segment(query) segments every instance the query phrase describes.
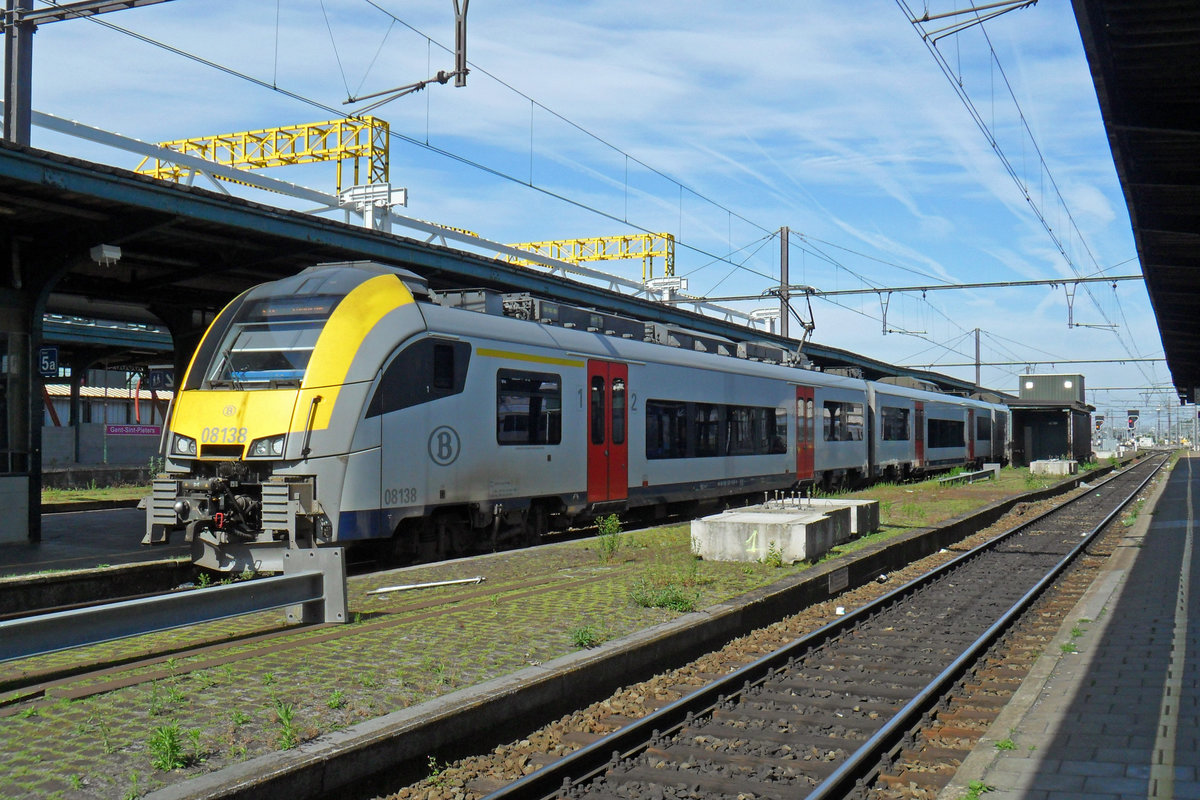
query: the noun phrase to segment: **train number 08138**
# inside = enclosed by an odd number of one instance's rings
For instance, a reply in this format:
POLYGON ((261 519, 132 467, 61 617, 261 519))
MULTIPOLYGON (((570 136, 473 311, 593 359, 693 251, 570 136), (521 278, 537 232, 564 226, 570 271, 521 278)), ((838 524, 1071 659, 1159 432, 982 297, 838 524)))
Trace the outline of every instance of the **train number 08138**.
POLYGON ((391 488, 383 490, 382 498, 384 506, 391 506, 413 504, 417 502, 417 489, 414 487, 405 487, 401 488, 391 488))

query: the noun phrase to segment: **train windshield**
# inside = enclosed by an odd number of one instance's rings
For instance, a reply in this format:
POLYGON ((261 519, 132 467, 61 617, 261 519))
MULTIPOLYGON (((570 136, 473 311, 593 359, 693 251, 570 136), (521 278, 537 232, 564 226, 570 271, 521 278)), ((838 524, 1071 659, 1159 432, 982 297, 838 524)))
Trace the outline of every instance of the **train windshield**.
POLYGON ((343 295, 269 297, 248 301, 232 322, 208 373, 208 382, 211 388, 261 389, 300 385, 313 350, 326 321, 343 295))

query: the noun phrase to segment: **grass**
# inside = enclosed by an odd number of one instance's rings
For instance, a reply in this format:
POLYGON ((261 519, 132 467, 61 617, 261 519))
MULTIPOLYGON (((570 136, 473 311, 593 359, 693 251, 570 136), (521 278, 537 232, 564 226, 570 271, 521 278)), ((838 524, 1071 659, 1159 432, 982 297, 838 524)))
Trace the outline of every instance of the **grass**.
POLYGON ((138 500, 150 494, 151 488, 146 485, 110 486, 109 487, 91 486, 84 488, 61 489, 53 488, 44 488, 41 493, 42 504, 78 503, 103 501, 108 502, 117 501, 138 500))
POLYGON ((601 635, 597 629, 592 626, 582 626, 569 630, 569 636, 573 645, 578 648, 583 649, 590 649, 599 645, 602 641, 601 635))

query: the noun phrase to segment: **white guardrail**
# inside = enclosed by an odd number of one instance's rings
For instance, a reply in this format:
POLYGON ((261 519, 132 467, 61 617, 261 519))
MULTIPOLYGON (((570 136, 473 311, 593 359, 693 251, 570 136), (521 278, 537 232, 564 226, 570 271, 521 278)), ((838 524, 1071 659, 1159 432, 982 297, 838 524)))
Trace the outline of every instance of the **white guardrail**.
POLYGON ((170 593, 148 598, 103 604, 80 609, 43 614, 0 623, 0 662, 28 657, 273 609, 286 608, 288 621, 294 623, 347 622, 344 548, 285 550, 283 575, 170 593))

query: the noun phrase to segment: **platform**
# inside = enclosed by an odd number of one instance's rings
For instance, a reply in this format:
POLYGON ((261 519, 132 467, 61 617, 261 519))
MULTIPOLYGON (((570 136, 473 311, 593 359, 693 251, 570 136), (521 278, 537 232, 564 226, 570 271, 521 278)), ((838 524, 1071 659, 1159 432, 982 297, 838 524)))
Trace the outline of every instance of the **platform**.
POLYGON ((1152 506, 1149 501, 1100 576, 1077 605, 1016 694, 938 798, 957 800, 967 795, 972 780, 988 786, 987 800, 1123 800, 1127 798, 1200 800, 1200 561, 1195 553, 1194 517, 1200 506, 1200 453, 1180 460, 1152 506), (1014 749, 997 749, 997 743, 1010 740, 1014 749), (1076 652, 1063 652, 1062 645, 1074 642, 1076 652))
POLYGON ((104 508, 42 515, 42 539, 38 542, 16 542, 0 544, 0 576, 20 575, 57 570, 91 569, 101 565, 131 564, 176 557, 190 557, 190 545, 181 543, 150 547, 140 544, 145 525, 145 512, 135 508, 104 508))

